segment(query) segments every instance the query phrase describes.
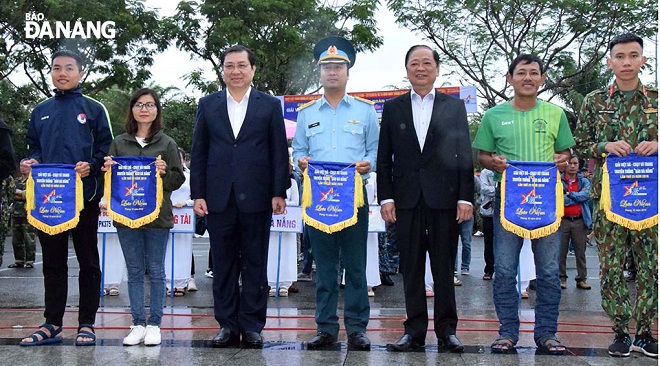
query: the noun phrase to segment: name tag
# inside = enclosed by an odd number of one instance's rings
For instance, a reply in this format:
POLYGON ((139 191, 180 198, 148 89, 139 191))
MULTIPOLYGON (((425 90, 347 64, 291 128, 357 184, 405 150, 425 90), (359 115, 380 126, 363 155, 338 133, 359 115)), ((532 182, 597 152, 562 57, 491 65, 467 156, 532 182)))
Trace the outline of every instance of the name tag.
POLYGON ((649 114, 655 114, 653 113, 657 114, 658 110, 657 109, 652 107, 653 108, 643 109, 644 113, 649 114))
POLYGON ((309 123, 308 128, 312 128, 320 125, 320 122, 316 122, 311 124, 310 125, 309 123))

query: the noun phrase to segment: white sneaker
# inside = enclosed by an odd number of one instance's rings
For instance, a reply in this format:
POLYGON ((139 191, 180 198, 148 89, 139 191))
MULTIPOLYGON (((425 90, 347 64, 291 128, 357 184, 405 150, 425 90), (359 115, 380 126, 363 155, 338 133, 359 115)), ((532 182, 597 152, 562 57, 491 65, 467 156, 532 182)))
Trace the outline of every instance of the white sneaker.
POLYGON ((194 277, 191 277, 188 282, 188 283, 187 287, 188 291, 195 292, 193 291, 198 291, 198 289, 196 285, 194 277))
POLYGON ((161 343, 161 335, 159 326, 147 325, 146 329, 146 333, 144 337, 144 345, 147 346, 153 346, 160 345, 161 343))
POLYGON ((123 345, 128 346, 132 346, 137 345, 144 341, 145 337, 146 330, 144 326, 140 325, 130 325, 131 330, 129 334, 123 339, 123 345))
POLYGON ((454 285, 456 286, 460 286, 464 283, 462 281, 455 276, 454 277, 454 285))

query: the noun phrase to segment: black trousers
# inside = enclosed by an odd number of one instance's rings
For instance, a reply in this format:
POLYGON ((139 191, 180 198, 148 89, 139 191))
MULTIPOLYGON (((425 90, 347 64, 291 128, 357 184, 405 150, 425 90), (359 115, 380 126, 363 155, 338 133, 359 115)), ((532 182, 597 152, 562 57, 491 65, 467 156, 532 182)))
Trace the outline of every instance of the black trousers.
POLYGON ((494 272, 494 255, 493 248, 494 234, 493 217, 482 216, 483 222, 483 229, 484 251, 484 256, 485 262, 484 273, 493 274, 494 272))
POLYGON ((213 290, 215 318, 221 327, 228 327, 234 335, 247 331, 262 332, 266 322, 266 308, 268 296, 267 264, 268 248, 272 210, 255 213, 239 212, 232 192, 227 208, 221 213, 209 213, 207 220, 213 266, 213 290), (242 288, 239 288, 239 274, 242 282, 242 288))
POLYGON ((397 210, 397 236, 400 253, 400 269, 403 276, 407 319, 404 323, 405 333, 410 335, 418 342, 424 344, 428 325, 428 317, 424 278, 425 272, 426 251, 429 253, 431 269, 434 281, 434 329, 438 338, 455 334, 458 320, 456 306, 453 277, 453 263, 457 252, 458 234, 458 225, 456 219, 456 209, 442 210, 435 210, 428 207, 421 197, 418 203, 413 210, 397 210))
POLYGON ((69 235, 72 235, 74 248, 80 269, 78 279, 80 297, 78 318, 79 324, 94 324, 97 310, 99 306, 101 273, 99 263, 99 255, 97 245, 97 236, 99 209, 98 200, 86 202, 84 208, 80 213, 80 219, 78 224, 74 229, 55 235, 50 235, 40 231, 37 233, 42 247, 44 284, 45 288, 45 308, 44 315, 47 323, 57 326, 62 326, 66 305, 68 289, 68 243, 69 235))

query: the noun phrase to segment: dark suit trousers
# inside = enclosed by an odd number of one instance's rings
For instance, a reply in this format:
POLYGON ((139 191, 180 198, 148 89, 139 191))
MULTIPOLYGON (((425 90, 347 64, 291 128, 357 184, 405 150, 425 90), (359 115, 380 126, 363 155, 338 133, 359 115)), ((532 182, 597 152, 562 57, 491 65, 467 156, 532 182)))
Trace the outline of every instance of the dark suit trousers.
POLYGON ((407 319, 404 323, 405 333, 411 335, 417 342, 425 343, 426 332, 428 325, 428 318, 424 276, 425 272, 426 251, 429 251, 431 270, 434 281, 434 326, 435 332, 438 337, 455 334, 458 320, 455 299, 453 277, 453 262, 457 251, 458 235, 458 225, 456 219, 456 209, 436 210, 429 208, 421 197, 416 206, 410 210, 403 210, 397 209, 397 236, 400 253, 400 265, 403 276, 407 319))
POLYGON ((207 220, 213 266, 213 291, 215 320, 223 327, 229 327, 232 333, 237 335, 241 332, 248 331, 261 332, 265 326, 268 291, 267 274, 267 261, 271 214, 271 210, 255 213, 243 213, 238 210, 233 192, 224 212, 209 213, 207 220), (239 273, 242 281, 242 290, 239 286, 239 273))

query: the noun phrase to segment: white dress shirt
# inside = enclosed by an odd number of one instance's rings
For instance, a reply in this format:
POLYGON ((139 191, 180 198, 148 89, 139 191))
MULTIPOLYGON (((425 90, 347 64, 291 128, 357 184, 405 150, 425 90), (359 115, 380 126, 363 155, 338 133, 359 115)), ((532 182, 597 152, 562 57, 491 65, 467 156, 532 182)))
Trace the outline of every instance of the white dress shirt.
POLYGON ((420 148, 420 150, 423 150, 431 119, 433 109, 435 94, 435 90, 433 89, 425 96, 423 98, 412 89, 411 92, 411 102, 414 126, 417 136, 420 148))
POLYGON ((241 128, 245 118, 248 105, 249 97, 251 91, 251 87, 248 88, 242 99, 238 103, 232 96, 228 89, 227 92, 227 110, 231 125, 234 137, 235 138, 237 137, 241 128))

